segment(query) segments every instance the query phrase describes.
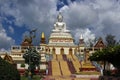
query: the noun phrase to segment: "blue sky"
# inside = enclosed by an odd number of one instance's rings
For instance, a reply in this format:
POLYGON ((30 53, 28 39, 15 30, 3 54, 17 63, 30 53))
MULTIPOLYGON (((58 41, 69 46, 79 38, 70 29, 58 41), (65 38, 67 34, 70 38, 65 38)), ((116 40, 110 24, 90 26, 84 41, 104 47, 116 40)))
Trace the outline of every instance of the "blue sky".
POLYGON ((38 45, 40 44, 40 37, 42 32, 44 32, 48 40, 48 38, 53 28, 53 24, 55 23, 57 14, 60 11, 64 17, 64 21, 65 21, 67 25, 67 29, 71 30, 71 33, 75 39, 76 43, 78 42, 80 35, 82 33, 86 43, 89 40, 94 40, 95 37, 102 37, 104 38, 107 34, 111 34, 115 35, 117 40, 119 40, 120 39, 119 35, 120 37, 119 29, 120 31, 120 0, 74 0, 10 0, 12 1, 6 0, 0 0, 0 50, 9 50, 12 44, 13 45, 20 45, 24 36, 24 35, 28 35, 28 31, 32 30, 33 29, 37 29, 36 37, 34 40, 33 44, 38 45))

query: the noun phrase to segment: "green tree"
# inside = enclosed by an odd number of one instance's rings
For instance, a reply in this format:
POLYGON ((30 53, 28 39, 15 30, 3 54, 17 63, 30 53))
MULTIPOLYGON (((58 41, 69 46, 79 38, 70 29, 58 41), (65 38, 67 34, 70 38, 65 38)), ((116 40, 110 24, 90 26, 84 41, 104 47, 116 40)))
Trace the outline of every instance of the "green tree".
POLYGON ((28 69, 32 74, 33 76, 35 68, 38 66, 39 66, 40 62, 40 57, 39 53, 34 49, 36 48, 32 48, 30 47, 23 56, 24 60, 25 58, 25 64, 26 62, 29 66, 28 69))
POLYGON ((107 56, 106 54, 107 58, 107 61, 114 65, 114 67, 116 67, 119 71, 120 69, 120 63, 117 61, 120 61, 120 45, 116 45, 118 46, 115 46, 109 49, 107 56))
POLYGON ((20 80, 20 75, 17 69, 16 68, 16 67, 9 63, 4 60, 0 57, 0 80, 20 80))
POLYGON ((92 54, 89 58, 92 62, 93 61, 103 62, 104 66, 105 67, 103 68, 105 72, 106 61, 107 57, 106 59, 107 50, 105 49, 97 51, 96 52, 92 54))
MULTIPOLYGON (((113 66, 117 68, 118 69, 118 73, 120 74, 120 63, 117 61, 120 61, 120 45, 115 45, 117 46, 109 47, 108 47, 104 49, 101 51, 97 51, 90 56, 89 59, 92 61, 101 61, 105 62, 105 61, 110 63, 114 65, 113 66)), ((120 76, 120 75, 119 75, 119 76, 120 76)))
POLYGON ((117 43, 116 39, 115 41, 115 36, 110 34, 109 34, 105 37, 106 41, 107 47, 111 47, 116 45, 117 43))

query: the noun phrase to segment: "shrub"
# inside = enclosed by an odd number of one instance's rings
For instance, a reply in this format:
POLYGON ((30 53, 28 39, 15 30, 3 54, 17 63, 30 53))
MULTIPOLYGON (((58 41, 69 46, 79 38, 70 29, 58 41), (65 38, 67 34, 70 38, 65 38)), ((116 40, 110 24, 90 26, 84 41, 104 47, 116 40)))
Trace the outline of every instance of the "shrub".
POLYGON ((20 80, 20 75, 17 69, 16 68, 16 67, 9 63, 4 60, 0 57, 0 80, 20 80))
POLYGON ((23 63, 22 62, 21 67, 25 67, 25 64, 23 63))

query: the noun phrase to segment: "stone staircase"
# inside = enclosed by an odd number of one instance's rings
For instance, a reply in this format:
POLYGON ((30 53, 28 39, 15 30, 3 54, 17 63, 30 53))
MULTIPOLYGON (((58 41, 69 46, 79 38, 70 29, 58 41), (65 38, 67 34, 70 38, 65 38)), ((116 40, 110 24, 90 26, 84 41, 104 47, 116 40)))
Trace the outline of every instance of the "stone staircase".
POLYGON ((74 60, 72 56, 70 55, 66 55, 68 60, 69 61, 73 61, 74 60))
POLYGON ((73 65, 72 61, 67 61, 68 66, 71 73, 73 74, 77 71, 75 71, 75 67, 73 65))
POLYGON ((59 61, 63 60, 63 56, 58 54, 59 55, 56 55, 57 60, 59 61))
MULTIPOLYGON (((75 72, 80 72, 80 68, 81 66, 79 62, 79 61, 75 55, 66 55, 68 59, 69 63, 71 60, 71 65, 72 63, 74 68, 72 69, 75 69, 75 72)), ((74 72, 74 71, 73 70, 73 72, 74 72)))
POLYGON ((58 61, 52 61, 52 75, 55 76, 60 76, 61 74, 60 67, 58 61))
POLYGON ((80 68, 81 66, 79 62, 80 61, 75 60, 77 61, 72 61, 73 65, 77 74, 78 73, 80 72, 80 68))
POLYGON ((61 70, 63 75, 67 76, 71 75, 71 73, 69 69, 68 65, 66 61, 60 61, 61 70))
POLYGON ((78 60, 78 58, 74 55, 72 55, 72 57, 74 60, 78 60))
POLYGON ((48 63, 49 68, 48 71, 49 69, 48 73, 49 75, 58 76, 64 75, 65 76, 70 76, 71 74, 75 74, 76 73, 81 75, 85 74, 83 75, 87 75, 87 72, 89 74, 93 73, 91 74, 99 74, 96 70, 95 66, 94 66, 89 63, 90 64, 84 63, 82 64, 77 58, 75 55, 55 55, 54 53, 52 61, 48 63))
POLYGON ((67 61, 67 56, 65 55, 61 55, 63 56, 63 60, 66 61, 67 61))

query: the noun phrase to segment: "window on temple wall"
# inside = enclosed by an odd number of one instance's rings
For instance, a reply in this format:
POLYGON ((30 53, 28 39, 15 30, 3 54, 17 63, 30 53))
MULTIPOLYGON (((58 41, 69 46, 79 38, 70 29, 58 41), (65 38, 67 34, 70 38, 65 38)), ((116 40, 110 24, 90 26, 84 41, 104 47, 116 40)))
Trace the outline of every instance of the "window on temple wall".
POLYGON ((81 53, 82 52, 85 50, 81 49, 81 53))
POLYGON ((42 48, 38 47, 36 48, 39 50, 42 48))
POLYGON ((90 51, 92 51, 92 48, 89 48, 90 51))
POLYGON ((12 47, 12 49, 20 49, 19 46, 14 46, 16 47, 12 47))
POLYGON ((15 49, 15 47, 12 47, 12 49, 15 49))
POLYGON ((50 48, 49 51, 50 53, 50 48))
POLYGON ((49 49, 46 49, 46 53, 48 50, 49 49))
POLYGON ((26 51, 23 50, 20 52, 24 53, 26 51))

